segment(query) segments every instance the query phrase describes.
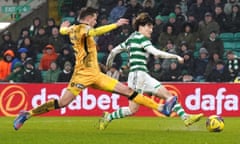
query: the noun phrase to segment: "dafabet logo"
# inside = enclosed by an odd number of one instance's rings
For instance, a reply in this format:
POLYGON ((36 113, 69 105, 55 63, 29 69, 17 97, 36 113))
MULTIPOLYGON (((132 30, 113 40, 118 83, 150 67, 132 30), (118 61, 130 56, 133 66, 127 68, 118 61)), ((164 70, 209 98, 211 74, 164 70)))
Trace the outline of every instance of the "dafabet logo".
POLYGON ((20 86, 16 85, 9 85, 2 90, 1 89, 0 96, 0 110, 3 115, 8 116, 14 116, 21 110, 27 109, 28 105, 27 101, 27 97, 28 95, 25 89, 20 86))

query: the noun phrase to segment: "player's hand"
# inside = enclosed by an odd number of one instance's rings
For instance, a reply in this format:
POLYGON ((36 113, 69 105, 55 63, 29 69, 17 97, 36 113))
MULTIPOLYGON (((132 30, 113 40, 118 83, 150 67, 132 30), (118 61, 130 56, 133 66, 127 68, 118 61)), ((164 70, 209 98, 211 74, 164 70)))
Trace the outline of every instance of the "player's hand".
POLYGON ((72 24, 68 21, 64 21, 63 23, 62 21, 61 27, 68 27, 72 24))
POLYGON ((184 63, 184 59, 182 57, 178 56, 177 59, 180 64, 183 64, 184 63))
POLYGON ((106 68, 109 70, 111 67, 113 62, 111 61, 107 61, 106 64, 106 68))
POLYGON ((129 20, 124 18, 121 18, 116 22, 117 26, 121 26, 127 24, 129 24, 129 20))

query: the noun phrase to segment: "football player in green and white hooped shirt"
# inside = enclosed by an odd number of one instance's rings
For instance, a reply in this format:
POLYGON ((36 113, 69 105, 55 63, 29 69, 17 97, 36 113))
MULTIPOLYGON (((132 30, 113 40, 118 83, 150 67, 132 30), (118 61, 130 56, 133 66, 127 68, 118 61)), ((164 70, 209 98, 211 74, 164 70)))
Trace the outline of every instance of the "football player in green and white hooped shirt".
MULTIPOLYGON (((110 67, 116 54, 124 51, 129 53, 130 71, 128 79, 128 86, 133 89, 139 92, 147 93, 151 93, 157 97, 165 99, 167 102, 174 98, 171 94, 160 82, 153 78, 148 74, 147 63, 147 55, 152 54, 155 56, 162 58, 176 58, 180 64, 184 62, 182 57, 159 50, 154 47, 151 42, 150 39, 153 27, 153 21, 150 16, 146 13, 140 13, 136 18, 134 23, 134 27, 136 31, 131 34, 128 39, 117 46, 112 50, 108 58, 106 66, 110 67)), ((111 113, 105 112, 103 116, 99 121, 100 128, 101 130, 105 129, 112 120, 126 117, 132 115, 138 111, 139 105, 132 101, 129 101, 129 106, 125 107, 122 107, 115 111, 111 113)), ((203 115, 202 113, 193 115, 185 113, 184 108, 183 110, 182 106, 177 102, 171 111, 175 111, 180 117, 184 122, 185 126, 188 126, 198 121, 203 115)), ((162 113, 168 116, 172 113, 167 113, 163 111, 162 113)))

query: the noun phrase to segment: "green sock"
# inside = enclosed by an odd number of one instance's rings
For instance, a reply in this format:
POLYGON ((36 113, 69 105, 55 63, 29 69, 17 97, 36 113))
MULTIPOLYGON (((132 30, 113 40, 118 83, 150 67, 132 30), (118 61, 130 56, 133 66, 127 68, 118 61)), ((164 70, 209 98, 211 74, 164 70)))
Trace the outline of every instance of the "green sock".
POLYGON ((175 111, 179 117, 183 120, 186 118, 186 114, 184 110, 180 104, 178 103, 177 102, 173 108, 173 111, 175 111))
POLYGON ((108 115, 108 120, 111 121, 115 119, 118 119, 126 117, 132 115, 132 113, 129 108, 130 107, 122 107, 117 110, 113 112, 108 115))

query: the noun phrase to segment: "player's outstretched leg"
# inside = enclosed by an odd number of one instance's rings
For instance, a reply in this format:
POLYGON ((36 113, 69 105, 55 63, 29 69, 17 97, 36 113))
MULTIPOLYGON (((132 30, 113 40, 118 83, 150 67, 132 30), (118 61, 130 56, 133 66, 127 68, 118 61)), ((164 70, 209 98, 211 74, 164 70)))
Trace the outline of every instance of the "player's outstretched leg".
POLYGON ((29 111, 21 111, 14 121, 13 124, 14 129, 16 130, 20 129, 26 120, 33 116, 34 116, 46 113, 52 110, 59 109, 60 107, 58 103, 58 100, 56 100, 52 99, 54 100, 49 100, 49 101, 29 111))
POLYGON ((185 126, 189 126, 196 122, 198 122, 201 118, 202 116, 203 118, 203 114, 202 113, 196 114, 187 114, 180 104, 178 103, 177 102, 173 108, 173 111, 177 113, 177 114, 183 121, 185 125, 185 126))
POLYGON ((130 105, 127 107, 122 107, 115 111, 111 113, 105 112, 104 112, 102 116, 99 120, 99 122, 98 129, 102 130, 106 129, 109 124, 112 120, 124 118, 132 115, 136 112, 137 112, 139 105, 131 101, 130 100, 130 105), (130 107, 132 107, 133 111, 130 110, 130 107))
POLYGON ((14 121, 14 122, 13 126, 15 130, 17 130, 21 128, 24 123, 29 117, 30 113, 29 115, 29 112, 25 111, 21 111, 14 121))
POLYGON ((204 116, 201 112, 200 114, 189 114, 184 121, 185 126, 189 126, 196 122, 197 122, 204 116))

